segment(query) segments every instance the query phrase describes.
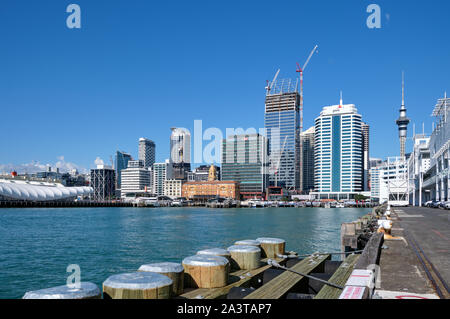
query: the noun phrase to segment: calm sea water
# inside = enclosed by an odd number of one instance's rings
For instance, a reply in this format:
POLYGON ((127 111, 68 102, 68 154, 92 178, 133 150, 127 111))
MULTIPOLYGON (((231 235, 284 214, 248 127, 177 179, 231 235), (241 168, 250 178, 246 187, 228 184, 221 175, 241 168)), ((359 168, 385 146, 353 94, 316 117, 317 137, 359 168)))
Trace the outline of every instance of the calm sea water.
POLYGON ((117 273, 135 271, 141 264, 166 261, 180 262, 183 258, 194 254, 201 249, 217 247, 227 248, 237 240, 261 237, 278 237, 286 240, 287 249, 296 251, 301 254, 319 251, 339 251, 340 224, 354 220, 370 211, 366 209, 277 208, 253 209, 163 208, 59 208, 47 209, 0 209, 0 298, 21 298, 25 292, 65 284, 67 276, 66 269, 69 264, 78 264, 81 269, 81 281, 90 281, 100 285, 109 276, 117 273))

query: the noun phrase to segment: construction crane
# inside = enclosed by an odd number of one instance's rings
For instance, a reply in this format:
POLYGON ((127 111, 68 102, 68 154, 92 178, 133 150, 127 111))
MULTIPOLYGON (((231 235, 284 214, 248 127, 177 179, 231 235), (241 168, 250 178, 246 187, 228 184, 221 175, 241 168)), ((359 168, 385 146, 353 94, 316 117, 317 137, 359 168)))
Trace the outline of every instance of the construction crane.
POLYGON ((297 63, 297 68, 296 72, 299 73, 300 79, 300 132, 304 131, 303 130, 303 73, 314 53, 317 52, 318 46, 319 45, 315 45, 315 46, 308 57, 303 67, 300 67, 299 63, 297 63))
POLYGON ((273 87, 279 74, 280 70, 281 69, 278 69, 272 81, 273 82, 271 82, 267 80, 267 85, 265 89, 267 90, 267 95, 269 95, 271 90, 273 87))
MULTIPOLYGON (((297 63, 297 68, 296 72, 299 73, 300 81, 300 135, 303 131, 303 73, 305 70, 308 64, 314 53, 316 53, 319 45, 315 45, 315 46, 311 52, 303 66, 304 67, 300 67, 299 63, 297 63)), ((300 153, 302 158, 301 161, 301 166, 302 164, 301 170, 303 167, 303 160, 302 139, 300 136, 300 153)), ((303 182, 301 177, 300 181, 301 191, 303 190, 303 182)))

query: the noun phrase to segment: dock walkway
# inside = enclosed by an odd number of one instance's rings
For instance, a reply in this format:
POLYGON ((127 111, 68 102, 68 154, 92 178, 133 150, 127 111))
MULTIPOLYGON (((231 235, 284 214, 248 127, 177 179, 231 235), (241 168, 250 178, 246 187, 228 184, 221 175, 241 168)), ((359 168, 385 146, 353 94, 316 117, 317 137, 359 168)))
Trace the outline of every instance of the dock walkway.
MULTIPOLYGON (((393 208, 391 217, 394 223, 391 234, 398 239, 387 239, 384 243, 385 249, 382 250, 380 259, 381 281, 381 286, 379 290, 423 294, 431 294, 436 295, 437 291, 427 273, 431 268, 430 263, 432 264, 445 283, 440 283, 442 293, 448 298, 449 292, 444 287, 450 280, 450 212, 445 210, 417 207, 409 207, 407 208, 393 208), (420 248, 430 262, 429 264, 420 252, 420 248), (422 262, 420 258, 425 260, 425 268, 422 262)), ((432 275, 436 277, 433 270, 432 275)))

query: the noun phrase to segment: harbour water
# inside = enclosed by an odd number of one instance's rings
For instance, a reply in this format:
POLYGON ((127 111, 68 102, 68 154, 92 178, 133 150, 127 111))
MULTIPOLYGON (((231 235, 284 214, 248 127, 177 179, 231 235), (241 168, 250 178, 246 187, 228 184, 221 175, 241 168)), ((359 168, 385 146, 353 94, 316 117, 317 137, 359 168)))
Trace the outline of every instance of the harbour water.
POLYGON ((180 262, 183 258, 194 254, 201 249, 217 247, 226 248, 241 239, 255 239, 259 237, 278 237, 286 240, 288 250, 294 250, 300 254, 311 253, 317 251, 340 251, 340 223, 353 221, 371 210, 366 208, 344 208, 340 209, 308 208, 221 209, 193 208, 58 208, 49 209, 31 208, 29 209, 0 209, 0 298, 21 298, 26 291, 41 289, 65 284, 69 275, 66 271, 68 264, 79 264, 81 271, 81 280, 94 282, 101 287, 101 283, 110 275, 125 272, 136 271, 141 264, 166 261, 180 262))

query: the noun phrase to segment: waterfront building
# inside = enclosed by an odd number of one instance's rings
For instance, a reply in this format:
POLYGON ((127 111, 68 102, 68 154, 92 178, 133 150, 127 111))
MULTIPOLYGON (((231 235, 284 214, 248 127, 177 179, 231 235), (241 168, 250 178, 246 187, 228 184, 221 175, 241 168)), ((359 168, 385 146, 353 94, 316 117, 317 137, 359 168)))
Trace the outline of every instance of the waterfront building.
POLYGON ((300 170, 300 190, 304 193, 308 194, 314 190, 314 150, 315 128, 314 126, 303 132, 302 132, 300 137, 301 141, 302 148, 301 155, 301 162, 302 164, 300 170))
POLYGON ((54 182, 44 181, 39 178, 16 176, 0 176, 0 201, 11 202, 11 201, 44 202, 67 201, 72 201, 77 198, 83 198, 87 197, 93 193, 92 187, 83 186, 73 187, 67 187, 58 182, 54 182))
POLYGON ((115 197, 115 172, 113 168, 109 166, 105 165, 97 165, 97 169, 91 169, 90 174, 90 179, 91 187, 93 188, 92 199, 96 201, 100 201, 111 200, 115 197))
POLYGON ((370 191, 369 180, 370 159, 369 148, 369 138, 370 128, 368 124, 363 122, 362 124, 361 122, 362 137, 362 141, 363 145, 362 144, 363 156, 363 163, 362 184, 362 190, 366 191, 370 191))
POLYGON ((161 163, 154 163, 152 168, 153 178, 153 183, 152 187, 153 193, 159 196, 164 194, 164 185, 168 175, 170 174, 170 170, 169 165, 170 163, 168 159, 165 162, 161 163))
POLYGON ((131 155, 125 152, 121 151, 116 151, 115 161, 116 181, 116 189, 119 190, 121 189, 121 172, 122 170, 127 168, 128 166, 128 161, 132 160, 132 159, 131 155))
POLYGON ((151 172, 146 168, 144 168, 144 162, 141 160, 135 160, 137 161, 130 160, 128 163, 127 168, 121 170, 122 180, 121 197, 126 197, 131 194, 146 193, 151 193, 151 172))
POLYGON ((341 98, 339 105, 328 106, 324 107, 319 117, 315 119, 315 190, 313 193, 317 198, 324 199, 350 199, 363 192, 362 185, 363 163, 363 138, 361 124, 361 116, 357 111, 355 105, 351 104, 344 105, 341 98))
POLYGON ((288 192, 284 189, 282 187, 276 186, 270 186, 268 187, 267 187, 265 195, 265 200, 270 201, 280 201, 289 196, 288 192))
POLYGON ((270 185, 283 187, 292 190, 299 189, 300 185, 300 117, 299 112, 300 96, 298 92, 298 83, 288 79, 276 80, 276 79, 268 85, 265 101, 265 112, 264 123, 269 144, 270 163, 269 178, 270 185))
POLYGON ((182 197, 192 200, 197 201, 205 201, 219 197, 223 198, 227 198, 236 200, 240 199, 239 183, 235 181, 202 181, 198 182, 187 182, 182 185, 182 197))
POLYGON ((432 115, 435 119, 435 125, 429 141, 430 159, 430 168, 424 176, 423 186, 425 189, 427 200, 446 201, 450 201, 450 121, 449 116, 450 102, 450 98, 445 94, 444 98, 438 99, 437 103, 433 111, 432 115))
POLYGON ((190 160, 190 156, 191 136, 189 131, 185 128, 181 128, 171 127, 172 132, 170 138, 170 159, 171 173, 168 179, 174 179, 187 180, 187 173, 191 170, 190 160))
POLYGON ((147 168, 152 166, 155 161, 155 147, 156 149, 155 143, 151 140, 144 138, 140 138, 139 140, 139 144, 138 159, 143 161, 144 163, 144 167, 147 168))
POLYGON ((409 184, 408 187, 410 204, 414 206, 422 206, 423 200, 423 177, 425 173, 430 169, 430 151, 429 147, 430 137, 424 134, 414 134, 413 139, 413 152, 409 155, 408 162, 408 180, 409 184))
POLYGON ((405 157, 400 157, 389 157, 380 167, 379 190, 379 202, 382 203, 388 202, 392 206, 407 206, 409 203, 408 180, 408 164, 405 157))
POLYGON ((164 195, 174 199, 182 196, 182 189, 183 181, 178 179, 167 179, 164 184, 164 195))
MULTIPOLYGON (((240 183, 240 194, 243 199, 256 198, 262 198, 265 190, 268 185, 268 142, 266 137, 259 134, 245 134, 243 135, 236 135, 230 136, 223 140, 222 153, 221 181, 235 181, 240 183)), ((210 177, 215 175, 210 173, 210 177)))

